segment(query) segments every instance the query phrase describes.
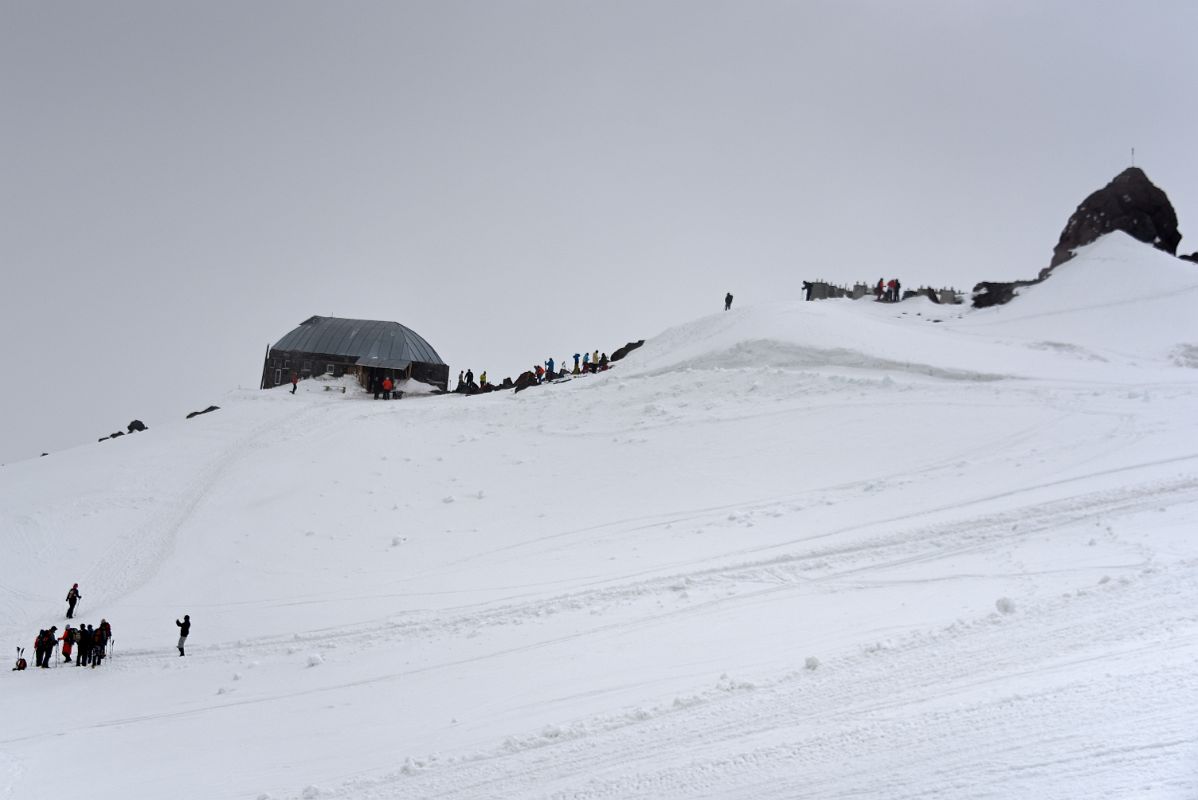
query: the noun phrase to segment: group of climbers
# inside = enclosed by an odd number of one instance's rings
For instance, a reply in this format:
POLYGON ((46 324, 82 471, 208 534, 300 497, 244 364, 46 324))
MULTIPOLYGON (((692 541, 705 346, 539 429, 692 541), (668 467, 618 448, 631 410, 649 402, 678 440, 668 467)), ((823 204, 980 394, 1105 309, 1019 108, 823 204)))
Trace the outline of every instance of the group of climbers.
POLYGON ((901 290, 901 284, 895 277, 885 282, 881 277, 875 287, 875 300, 881 302, 896 302, 902 299, 901 290))
MULTIPOLYGON (((80 623, 77 628, 67 624, 60 637, 56 624, 39 631, 34 641, 35 665, 40 668, 50 668, 53 655, 61 644, 62 661, 76 665, 95 668, 101 665, 105 657, 109 655, 114 641, 112 627, 106 618, 101 620, 98 626, 80 623)), ((185 614, 182 621, 175 620, 180 632, 177 647, 180 657, 185 655, 185 643, 190 631, 190 618, 185 614)), ((72 620, 77 604, 82 597, 77 582, 69 589, 66 600, 68 604, 66 618, 72 620)), ((23 650, 18 647, 18 657, 14 670, 24 670, 28 664, 22 656, 23 650)))
POLYGON ((593 373, 607 370, 609 363, 608 355, 595 350, 593 354, 585 352, 581 354, 581 364, 580 361, 580 354, 574 353, 574 366, 572 374, 576 375, 589 373, 593 373))
POLYGON ((373 374, 370 378, 370 389, 373 393, 374 399, 401 399, 402 393, 399 389, 399 381, 388 375, 383 375, 373 374))
POLYGON ((87 624, 80 624, 77 628, 67 625, 60 637, 57 633, 57 625, 38 632, 34 645, 36 666, 42 668, 50 668, 52 654, 61 643, 62 659, 67 663, 73 663, 77 666, 99 667, 106 655, 113 638, 111 625, 106 619, 102 619, 98 627, 87 624))

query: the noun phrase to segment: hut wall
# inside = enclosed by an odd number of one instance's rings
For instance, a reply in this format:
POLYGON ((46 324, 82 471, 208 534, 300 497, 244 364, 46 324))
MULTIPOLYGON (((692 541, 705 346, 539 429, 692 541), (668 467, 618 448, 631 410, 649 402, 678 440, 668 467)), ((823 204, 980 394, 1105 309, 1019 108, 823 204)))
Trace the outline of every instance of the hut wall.
POLYGON ((353 371, 356 358, 351 360, 343 356, 307 353, 292 351, 278 351, 272 349, 266 356, 261 384, 262 388, 271 388, 290 383, 292 373, 298 374, 302 380, 316 375, 331 374, 336 378, 353 371))
MULTIPOLYGON (((348 358, 343 356, 307 353, 295 351, 280 351, 271 349, 265 359, 261 387, 266 389, 289 384, 293 372, 305 379, 317 375, 330 374, 337 378, 347 374, 355 375, 364 389, 369 387, 369 368, 356 366, 357 357, 348 358)), ((449 378, 449 365, 414 362, 405 371, 405 376, 426 383, 438 386, 443 390, 447 390, 449 378)), ((378 370, 383 374, 396 376, 396 370, 378 370)))

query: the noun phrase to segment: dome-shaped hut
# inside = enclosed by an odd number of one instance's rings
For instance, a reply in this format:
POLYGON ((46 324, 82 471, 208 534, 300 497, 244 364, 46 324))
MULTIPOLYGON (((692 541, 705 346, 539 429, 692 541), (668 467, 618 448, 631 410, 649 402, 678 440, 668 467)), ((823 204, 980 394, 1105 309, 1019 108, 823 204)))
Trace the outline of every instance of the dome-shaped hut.
POLYGON ((347 373, 355 375, 363 387, 369 387, 373 378, 410 379, 447 389, 449 368, 426 340, 414 331, 397 322, 312 316, 268 348, 264 364, 261 387, 270 388, 289 383, 293 374, 302 379, 322 374, 339 377, 347 373))

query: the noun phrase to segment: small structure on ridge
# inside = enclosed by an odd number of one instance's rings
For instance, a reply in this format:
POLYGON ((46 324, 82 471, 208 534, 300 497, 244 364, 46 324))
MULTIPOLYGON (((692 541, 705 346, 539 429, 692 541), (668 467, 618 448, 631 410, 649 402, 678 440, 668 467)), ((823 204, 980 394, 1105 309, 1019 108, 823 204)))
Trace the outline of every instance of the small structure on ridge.
POLYGON ((265 389, 290 383, 293 373, 302 380, 317 375, 341 376, 352 373, 364 388, 369 388, 372 378, 400 380, 414 380, 448 390, 449 368, 426 340, 414 331, 397 322, 312 316, 268 348, 264 361, 261 388, 265 389))

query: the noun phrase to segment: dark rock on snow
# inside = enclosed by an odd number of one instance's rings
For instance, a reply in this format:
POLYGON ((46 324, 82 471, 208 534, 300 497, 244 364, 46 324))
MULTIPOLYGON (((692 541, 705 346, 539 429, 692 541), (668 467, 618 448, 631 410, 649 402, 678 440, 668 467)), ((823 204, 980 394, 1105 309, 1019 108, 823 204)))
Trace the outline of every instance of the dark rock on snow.
POLYGON ((527 371, 519 375, 515 383, 515 392, 517 393, 529 387, 538 385, 535 374, 531 371, 527 371))
POLYGON ((619 361, 626 356, 632 351, 642 346, 645 340, 642 339, 635 342, 630 342, 622 347, 613 352, 610 358, 611 362, 619 361))
POLYGON ((1179 256, 1179 258, 1193 262, 1198 263, 1198 251, 1197 251, 1188 255, 1183 255, 1179 256))
POLYGON ((973 293, 972 306, 976 308, 983 308, 1008 303, 1015 295, 1015 289, 1039 283, 1041 279, 1028 280, 1011 282, 993 282, 983 281, 973 287, 973 293))
POLYGON ((972 305, 977 308, 1004 304, 1014 297, 1018 288, 1036 284, 1048 278, 1054 268, 1072 258, 1076 249, 1093 242, 1101 236, 1114 231, 1122 231, 1141 241, 1174 255, 1181 239, 1176 214, 1165 192, 1153 184, 1142 170, 1131 166, 1114 178, 1108 185, 1089 195, 1077 208, 1068 221, 1053 252, 1049 266, 1042 269, 1036 278, 1010 282, 980 282, 974 287, 972 305))
POLYGON ((147 426, 139 420, 135 419, 128 424, 127 429, 129 433, 143 431, 147 430, 147 426))
POLYGON ((209 413, 216 410, 220 410, 218 406, 211 405, 204 410, 192 412, 186 415, 186 419, 190 419, 196 416, 209 413))
POLYGON ((1119 230, 1175 256, 1181 239, 1176 213, 1164 191, 1153 184, 1142 170, 1132 166, 1121 173, 1105 187, 1092 193, 1078 207, 1067 223, 1053 254, 1050 269, 1072 258, 1074 250, 1092 242, 1104 234, 1119 230))

